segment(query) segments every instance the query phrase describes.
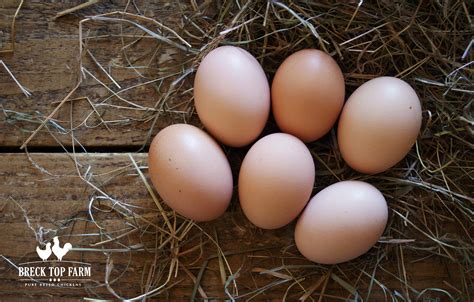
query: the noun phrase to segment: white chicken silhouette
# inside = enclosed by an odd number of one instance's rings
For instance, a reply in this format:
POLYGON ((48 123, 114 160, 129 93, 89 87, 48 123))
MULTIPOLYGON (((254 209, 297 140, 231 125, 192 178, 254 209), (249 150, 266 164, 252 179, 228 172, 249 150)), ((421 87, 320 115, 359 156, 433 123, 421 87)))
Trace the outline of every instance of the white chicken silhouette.
POLYGON ((62 259, 69 251, 72 247, 73 246, 69 243, 65 243, 63 247, 61 249, 60 245, 59 240, 57 236, 56 235, 53 239, 54 244, 52 248, 52 251, 59 261, 62 261, 62 259))
POLYGON ((52 252, 51 249, 51 244, 49 241, 46 245, 46 247, 43 251, 39 246, 36 247, 36 251, 39 257, 44 261, 46 261, 48 259, 52 252))

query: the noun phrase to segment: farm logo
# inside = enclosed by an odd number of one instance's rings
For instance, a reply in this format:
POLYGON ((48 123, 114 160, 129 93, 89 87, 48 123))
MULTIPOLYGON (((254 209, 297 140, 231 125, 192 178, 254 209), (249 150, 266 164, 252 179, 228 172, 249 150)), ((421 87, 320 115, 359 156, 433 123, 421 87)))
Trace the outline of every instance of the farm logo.
POLYGON ((39 257, 44 261, 46 261, 50 256, 52 252, 57 257, 59 261, 62 261, 63 256, 65 256, 73 246, 69 243, 66 243, 61 249, 58 237, 57 236, 53 238, 53 240, 54 244, 52 250, 51 248, 51 244, 49 241, 46 245, 46 249, 42 250, 39 246, 36 247, 36 251, 39 257))
POLYGON ((36 251, 41 261, 28 262, 19 264, 18 269, 18 276, 20 280, 25 282, 25 286, 30 287, 43 287, 47 286, 66 287, 78 287, 82 286, 84 282, 90 281, 91 273, 91 267, 89 263, 74 261, 63 261, 63 257, 72 249, 71 243, 65 243, 62 247, 57 236, 53 238, 53 246, 49 241, 44 248, 37 246, 36 251), (48 260, 53 255, 58 259, 48 260))

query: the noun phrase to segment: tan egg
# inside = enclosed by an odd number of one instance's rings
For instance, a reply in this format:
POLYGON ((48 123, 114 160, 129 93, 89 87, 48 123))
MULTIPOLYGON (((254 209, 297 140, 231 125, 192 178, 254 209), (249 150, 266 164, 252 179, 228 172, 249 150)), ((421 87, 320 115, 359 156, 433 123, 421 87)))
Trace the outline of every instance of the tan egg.
POLYGON ((332 128, 338 117, 344 102, 345 88, 343 75, 338 65, 334 59, 324 52, 316 49, 306 49, 294 53, 285 60, 278 69, 273 80, 271 89, 272 103, 272 111, 278 125, 282 131, 296 136, 305 142, 310 142, 318 139, 325 135, 332 128))
POLYGON ((223 214, 230 203, 233 187, 232 173, 228 160, 220 147, 208 134, 196 127, 184 124, 175 124, 160 131, 152 141, 148 155, 149 173, 154 186, 164 202, 178 213, 190 219, 198 221, 208 221, 216 218, 223 214))
POLYGON ((354 91, 344 106, 338 125, 338 142, 341 154, 348 165, 359 172, 370 174, 380 173, 392 167, 404 158, 416 141, 422 122, 422 113, 419 98, 411 86, 402 80, 392 77, 380 77, 368 81, 354 91))
POLYGON ((312 198, 298 220, 295 230, 295 239, 296 245, 301 254, 311 261, 323 264, 335 264, 351 260, 365 253, 378 241, 386 226, 388 217, 388 208, 382 193, 373 186, 367 183, 359 181, 342 181, 325 188, 312 198))
POLYGON ((257 226, 266 229, 273 229, 281 227, 291 222, 303 209, 310 197, 313 187, 315 175, 315 169, 313 160, 309 150, 299 139, 291 135, 282 133, 277 133, 263 137, 252 146, 245 157, 240 170, 238 187, 240 203, 244 213, 249 220, 257 226))
POLYGON ((196 110, 201 121, 209 132, 219 141, 229 146, 240 147, 248 144, 254 141, 262 131, 268 118, 270 107, 270 91, 268 81, 262 68, 256 59, 244 49, 231 46, 223 46, 213 50, 203 59, 197 71, 194 82, 194 97, 196 110))

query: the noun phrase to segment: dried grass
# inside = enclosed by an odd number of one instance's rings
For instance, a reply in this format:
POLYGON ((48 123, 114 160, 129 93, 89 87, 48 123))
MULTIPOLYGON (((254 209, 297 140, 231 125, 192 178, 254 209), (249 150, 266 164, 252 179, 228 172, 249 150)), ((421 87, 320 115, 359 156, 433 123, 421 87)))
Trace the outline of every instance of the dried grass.
MULTIPOLYGON (((87 219, 100 234, 100 240, 76 251, 105 253, 107 261, 105 282, 96 286, 105 286, 114 298, 138 300, 164 294, 180 282, 177 272, 182 272, 195 284, 190 300, 227 299, 268 299, 267 293, 284 288, 283 299, 307 301, 369 301, 375 295, 390 301, 430 300, 433 296, 452 301, 473 301, 473 243, 472 238, 473 206, 473 134, 472 98, 474 91, 472 73, 472 3, 460 1, 424 1, 418 2, 368 1, 332 3, 257 1, 242 2, 225 0, 217 4, 211 1, 170 4, 166 9, 176 17, 169 24, 144 15, 144 7, 130 0, 123 10, 84 18, 80 23, 80 51, 76 85, 47 117, 3 110, 9 121, 26 120, 41 124, 21 146, 26 147, 43 126, 54 136, 70 136, 72 149, 65 147, 75 161, 78 174, 95 192, 89 203, 87 219), (114 136, 122 127, 129 127, 131 122, 145 124, 149 130, 143 144, 144 151, 160 120, 187 122, 199 125, 192 102, 192 75, 204 55, 219 45, 236 45, 249 50, 261 63, 270 79, 283 59, 295 51, 309 47, 323 49, 338 61, 345 75, 347 95, 368 79, 384 75, 402 78, 414 87, 422 100, 423 126, 416 145, 401 163, 387 172, 371 176, 356 173, 345 165, 339 152, 334 130, 323 139, 309 145, 317 165, 316 192, 338 180, 359 179, 372 183, 384 193, 391 210, 389 225, 379 243, 366 255, 349 263, 329 267, 310 263, 299 256, 289 238, 286 245, 268 243, 251 249, 224 250, 219 242, 219 231, 208 225, 201 226, 170 211, 153 191, 144 174, 145 166, 130 154, 130 163, 111 172, 107 177, 95 175, 93 169, 76 160, 76 145, 85 150, 73 133, 79 127, 107 127, 114 136), (141 280, 141 294, 135 297, 121 297, 114 285, 120 276, 110 279, 116 269, 111 258, 115 253, 133 253, 151 252, 154 256, 141 280), (443 265, 458 267, 460 274, 445 282, 444 287, 414 288, 407 272, 410 266, 434 257, 443 265), (141 179, 157 209, 153 211, 113 198, 104 188, 125 173, 134 173, 141 179), (72 103, 87 99, 92 109, 79 126, 69 125, 54 120, 55 113, 68 102, 72 103), (99 39, 120 39, 123 48, 114 55, 121 64, 105 67, 92 47, 99 39), (220 296, 209 295, 201 282, 212 260, 216 260, 222 289, 220 296), (85 80, 96 82, 108 91, 107 96, 96 101, 83 96, 70 99, 85 80), (151 108, 134 102, 133 94, 144 86, 157 89, 156 103, 151 108), (105 213, 116 215, 125 222, 123 230, 109 229, 104 223, 105 213), (109 70, 116 68, 135 73, 135 82, 117 80, 109 70), (94 29, 112 24, 106 37, 93 35, 94 29), (246 259, 246 265, 235 267, 228 260, 237 255, 246 259), (109 112, 120 112, 122 119, 108 119, 109 112), (241 285, 242 276, 255 283, 241 285), (159 59, 158 53, 169 52, 167 59, 159 59), (132 245, 128 243, 133 235, 139 242, 132 245), (151 44, 155 46, 145 50, 141 43, 151 44)), ((237 169, 245 151, 225 148, 232 164, 237 169)), ((251 227, 237 219, 228 225, 244 228, 251 227)), ((271 120, 264 133, 278 131, 271 120)), ((291 226, 287 230, 271 235, 291 234, 291 226)), ((88 293, 97 297, 92 286, 88 293)), ((240 212, 234 204, 232 211, 240 212)))

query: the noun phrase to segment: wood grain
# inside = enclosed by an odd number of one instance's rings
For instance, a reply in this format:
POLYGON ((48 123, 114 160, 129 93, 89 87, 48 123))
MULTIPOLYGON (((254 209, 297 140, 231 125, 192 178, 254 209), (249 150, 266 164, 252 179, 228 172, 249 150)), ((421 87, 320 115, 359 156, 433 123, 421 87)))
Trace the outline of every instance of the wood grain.
MULTIPOLYGON (((74 128, 73 136, 85 146, 113 148, 123 146, 142 146, 151 124, 148 120, 151 113, 144 110, 117 109, 109 106, 121 106, 134 107, 114 97, 111 91, 120 92, 121 97, 143 108, 153 108, 169 86, 170 80, 158 81, 122 92, 122 90, 160 78, 178 67, 185 54, 173 47, 149 37, 144 37, 124 50, 124 45, 134 42, 137 38, 127 37, 122 41, 119 35, 123 29, 126 36, 141 36, 142 32, 133 27, 122 27, 116 22, 86 22, 82 33, 87 37, 87 48, 97 61, 120 84, 121 90, 113 84, 88 55, 83 58, 83 66, 109 88, 105 87, 88 74, 77 91, 73 94, 72 99, 88 97, 107 123, 107 127, 101 124, 90 104, 83 99, 65 104, 53 118, 54 124, 50 123, 29 143, 29 147, 58 147, 71 145, 70 128, 74 128), (128 66, 127 59, 137 66, 149 66, 139 70, 140 75, 128 66)), ((14 53, 0 56, 15 76, 33 95, 29 98, 25 97, 6 72, 0 70, 0 119, 0 146, 13 148, 21 145, 42 120, 49 114, 77 83, 79 75, 79 22, 87 16, 123 10, 127 1, 121 0, 112 2, 104 1, 60 18, 54 18, 57 13, 78 4, 83 1, 57 1, 49 3, 26 1, 16 21, 16 48, 14 53), (24 114, 19 120, 18 114, 24 114)), ((179 11, 186 8, 185 2, 155 1, 135 1, 143 9, 142 13, 170 26, 180 22, 179 11)), ((16 8, 16 1, 0 5, 0 15, 4 17, 0 23, 3 40, 8 40, 11 18, 16 8)), ((183 120, 180 115, 162 114, 153 133, 173 121, 183 120)), ((175 101, 190 100, 193 93, 189 93, 175 101)), ((155 30, 153 24, 144 22, 142 25, 155 30)))
MULTIPOLYGON (((62 240, 67 240, 77 247, 89 247, 91 243, 99 241, 97 235, 88 238, 73 236, 85 233, 97 233, 97 228, 93 227, 87 212, 89 200, 98 193, 78 177, 76 167, 71 157, 65 154, 31 154, 31 161, 23 154, 1 154, 0 185, 0 254, 17 263, 36 260, 35 247, 38 243, 33 232, 26 224, 24 214, 14 200, 25 209, 31 225, 37 233, 39 228, 55 230, 62 240)), ((211 235, 216 232, 222 251, 237 253, 226 257, 233 272, 239 271, 237 282, 240 296, 278 280, 284 283, 270 288, 256 297, 254 301, 280 301, 287 291, 288 300, 293 301, 305 294, 299 286, 291 286, 295 279, 287 280, 253 271, 252 269, 268 270, 284 265, 313 265, 296 251, 293 241, 293 225, 272 231, 259 230, 251 225, 243 216, 235 199, 224 216, 210 223, 198 224, 211 235), (273 248, 244 253, 245 250, 273 246, 273 248)), ((462 289, 462 274, 453 262, 435 257, 428 257, 421 251, 412 251, 400 245, 388 244, 379 244, 363 257, 367 259, 386 253, 375 272, 375 278, 383 282, 393 295, 396 291, 404 295, 406 290, 401 279, 403 268, 396 265, 403 251, 407 283, 419 292, 426 288, 435 287, 444 288, 455 294, 445 282, 462 289)), ((156 207, 133 167, 127 154, 77 154, 76 161, 81 164, 80 172, 87 171, 104 192, 123 202, 145 208, 140 212, 151 217, 156 216, 156 207)), ((147 273, 155 253, 142 251, 112 254, 114 265, 113 277, 127 271, 113 286, 120 295, 129 298, 140 294, 143 290, 140 286, 142 274, 147 273)), ((19 288, 24 298, 73 300, 93 295, 83 288, 70 290, 54 288, 22 288, 15 269, 4 261, 0 261, 0 296, 7 301, 17 297, 19 288)), ((217 259, 211 259, 207 267, 201 285, 208 296, 220 301, 226 297, 222 283, 217 259)), ((175 285, 159 297, 173 301, 189 300, 194 284, 181 267, 170 283, 175 285)), ((106 260, 102 252, 73 252, 68 255, 69 260, 79 260, 92 263, 94 280, 103 282, 106 260)), ((202 253, 194 252, 180 258, 181 263, 195 276, 206 259, 217 252, 215 245, 207 242, 202 253)), ((282 270, 278 272, 296 278, 303 278, 302 282, 307 289, 318 280, 328 268, 314 266, 314 268, 282 270)), ((112 213, 101 213, 96 219, 109 229, 122 230, 127 227, 122 218, 112 213)), ((349 263, 333 268, 333 272, 344 280, 353 281, 361 267, 354 267, 349 263)), ((349 297, 349 292, 331 278, 324 294, 349 297)), ((195 228, 188 235, 182 250, 208 240, 195 228)), ((366 296, 370 281, 369 277, 360 275, 357 290, 362 297, 366 296)), ((153 243, 144 238, 140 239, 137 233, 123 238, 122 242, 129 245, 140 242, 153 243)), ((382 290, 374 284, 370 301, 384 301, 385 297, 382 290)), ((132 155, 146 175, 146 154, 139 153, 132 155)), ((113 298, 104 287, 92 290, 100 297, 113 298)), ((422 297, 446 299, 445 294, 433 292, 422 297)), ((375 270, 369 265, 363 270, 370 274, 375 270)), ((51 239, 53 233, 46 233, 43 239, 51 239)), ((319 288, 311 297, 318 299, 319 288)), ((410 297, 416 298, 415 292, 409 290, 410 297)), ((328 297, 326 301, 337 301, 328 297)))
MULTIPOLYGON (((105 153, 77 154, 74 162, 72 154, 58 153, 0 153, 0 254, 16 263, 38 260, 35 250, 38 240, 50 240, 55 234, 77 247, 87 248, 104 238, 91 221, 88 210, 89 200, 101 195, 77 175, 83 174, 109 196, 136 207, 136 211, 150 219, 158 219, 157 209, 132 165, 128 154, 110 152, 121 151, 136 151, 144 144, 152 121, 152 112, 113 106, 131 106, 116 98, 109 98, 112 92, 88 75, 74 94, 73 101, 67 102, 29 144, 29 150, 63 152, 62 145, 70 152, 73 146, 79 151, 79 141, 86 149, 105 153), (88 101, 83 97, 88 97, 107 123, 107 128, 102 124, 88 101)), ((219 219, 210 223, 200 223, 199 227, 214 238, 215 233, 233 273, 237 273, 238 294, 229 286, 230 291, 244 300, 252 298, 258 288, 269 287, 252 301, 281 301, 286 294, 287 301, 296 301, 329 270, 340 279, 356 285, 355 289, 365 301, 390 301, 390 295, 418 301, 451 301, 445 293, 429 291, 429 287, 445 289, 458 301, 467 301, 466 293, 472 291, 472 272, 465 272, 453 261, 424 250, 426 246, 433 250, 433 243, 408 225, 402 234, 416 240, 417 250, 402 244, 379 243, 359 261, 332 267, 317 266, 304 259, 296 250, 293 239, 294 224, 271 232, 260 230, 251 225, 243 215, 235 195, 229 210, 219 219), (378 280, 387 286, 383 291, 373 280, 378 280), (378 266, 372 264, 375 257, 381 257, 378 266), (271 274, 266 270, 287 267, 271 274), (427 289, 423 297, 417 295, 427 289)), ((4 151, 16 150, 78 82, 79 22, 87 16, 123 10, 128 0, 105 1, 56 19, 57 13, 85 2, 80 0, 68 1, 26 1, 16 21, 16 52, 0 56, 21 83, 32 92, 32 97, 26 98, 7 74, 0 68, 0 148, 4 151)), ((142 38, 126 51, 126 57, 137 65, 148 65, 139 74, 128 67, 123 47, 136 38, 119 39, 120 26, 103 22, 90 22, 84 28, 89 38, 87 47, 98 61, 123 88, 117 88, 88 56, 84 60, 84 66, 110 89, 116 92, 137 85, 141 86, 119 93, 122 97, 144 108, 153 108, 164 94, 172 79, 140 85, 168 73, 189 57, 181 51, 150 38, 142 38)), ((4 259, 0 257, 0 301, 76 301, 86 297, 115 299, 103 285, 107 260, 104 252, 71 251, 67 258, 92 263, 94 283, 76 289, 44 288, 24 288, 18 278, 16 270, 4 259)), ((179 248, 183 251, 202 243, 204 248, 179 257, 180 264, 176 274, 170 281, 172 288, 158 295, 160 301, 189 301, 195 284, 184 268, 196 277, 203 265, 210 259, 200 284, 211 301, 221 301, 227 298, 219 268, 216 246, 198 228, 193 228, 179 248)), ((165 264, 169 250, 161 250, 156 254, 148 249, 110 254, 114 264, 112 278, 118 277, 112 286, 121 297, 132 298, 144 292, 142 279, 148 274, 153 263, 165 264)), ((135 0, 142 13, 172 27, 182 23, 181 12, 189 8, 193 1, 135 0)), ((10 21, 18 4, 18 0, 6 0, 0 2, 0 48, 10 48, 10 21)), ((115 212, 95 210, 95 217, 107 231, 117 230, 120 234, 130 229, 126 220, 115 212)), ((110 248, 139 244, 153 249, 155 238, 142 229, 103 247, 110 248)), ((172 123, 187 121, 200 125, 195 116, 171 113, 160 115, 152 134, 172 123)), ((331 278, 324 292, 324 301, 340 301, 333 296, 349 298, 350 292, 331 278)), ((170 105, 185 103, 192 107, 192 73, 183 85, 183 93, 170 100, 170 105)), ((448 220, 435 223, 441 234, 464 234, 459 225, 448 220)), ((246 150, 226 150, 234 167, 238 167, 246 150)), ((146 153, 133 153, 133 157, 146 175, 146 153)), ((332 142, 322 141, 313 146, 327 151, 332 142)), ((388 183, 388 192, 413 188, 399 188, 398 184, 388 183)), ((314 301, 319 301, 320 287, 309 296, 314 301)), ((135 28, 125 28, 130 37, 141 33, 135 28)), ((321 178, 317 190, 331 181, 321 178)), ((98 208, 107 209, 108 202, 103 201, 98 208)), ((429 198, 430 191, 418 193, 429 198)), ((322 169, 316 173, 330 173, 322 169)))

